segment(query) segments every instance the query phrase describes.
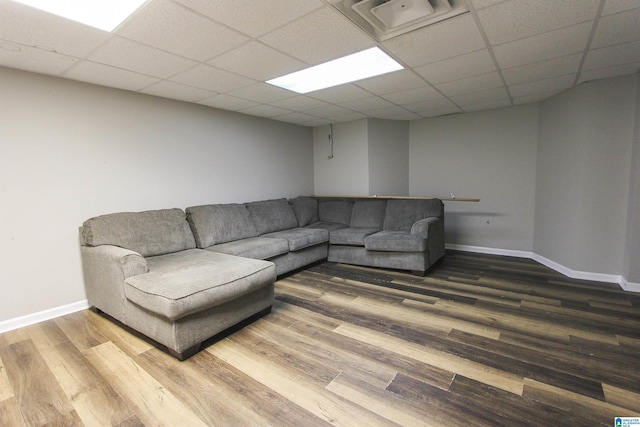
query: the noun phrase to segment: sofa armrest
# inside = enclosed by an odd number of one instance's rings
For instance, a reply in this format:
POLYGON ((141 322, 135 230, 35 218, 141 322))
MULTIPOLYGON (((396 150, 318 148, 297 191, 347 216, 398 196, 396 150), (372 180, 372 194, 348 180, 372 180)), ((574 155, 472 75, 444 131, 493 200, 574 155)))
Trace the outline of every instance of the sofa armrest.
POLYGON ((437 232, 438 227, 441 220, 437 217, 428 217, 415 222, 412 226, 410 231, 411 235, 419 236, 423 238, 428 238, 437 232))
POLYGON ((124 322, 124 304, 125 300, 124 289, 125 278, 149 272, 146 260, 139 253, 119 247, 110 245, 94 246, 81 246, 81 254, 86 293, 89 304, 119 320, 124 322))

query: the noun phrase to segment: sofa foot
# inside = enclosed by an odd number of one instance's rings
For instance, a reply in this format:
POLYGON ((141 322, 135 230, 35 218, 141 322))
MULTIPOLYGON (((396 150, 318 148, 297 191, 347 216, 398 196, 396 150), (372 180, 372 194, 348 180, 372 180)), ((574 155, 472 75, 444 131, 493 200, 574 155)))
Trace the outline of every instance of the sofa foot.
POLYGON ((425 270, 413 270, 412 269, 411 274, 416 276, 423 277, 425 276, 426 272, 425 270))
POLYGON ((179 360, 182 361, 186 360, 200 351, 201 343, 198 344, 193 346, 180 353, 172 349, 167 349, 169 354, 179 360))

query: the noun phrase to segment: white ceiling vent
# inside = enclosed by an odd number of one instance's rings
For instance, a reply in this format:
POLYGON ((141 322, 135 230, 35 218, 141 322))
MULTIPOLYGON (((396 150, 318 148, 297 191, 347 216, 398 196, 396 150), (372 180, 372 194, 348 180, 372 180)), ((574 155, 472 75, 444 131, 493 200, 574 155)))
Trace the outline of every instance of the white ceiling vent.
POLYGON ((464 0, 340 0, 332 4, 342 13, 380 41, 389 39, 463 13, 468 12, 464 0))

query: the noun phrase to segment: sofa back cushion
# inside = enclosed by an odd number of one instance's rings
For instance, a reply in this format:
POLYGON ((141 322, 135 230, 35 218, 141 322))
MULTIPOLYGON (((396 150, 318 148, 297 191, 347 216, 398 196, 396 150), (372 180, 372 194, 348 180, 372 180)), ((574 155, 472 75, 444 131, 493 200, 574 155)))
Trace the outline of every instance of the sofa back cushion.
POLYGON ((353 201, 344 200, 320 199, 318 202, 318 211, 319 221, 323 222, 343 224, 349 226, 351 218, 353 206, 353 201))
POLYGON ((245 238, 256 237, 258 233, 249 213, 249 212, 244 204, 216 204, 214 205, 205 205, 190 207, 186 209, 187 218, 192 229, 195 239, 198 248, 206 248, 214 245, 243 239, 245 238))
POLYGON ((350 227, 363 228, 372 228, 381 230, 384 222, 386 206, 386 200, 356 200, 353 206, 351 218, 350 227))
POLYGON ((262 201, 247 203, 246 206, 253 222, 259 235, 267 233, 296 228, 298 223, 292 208, 286 198, 262 201))
POLYGON ((297 197, 288 201, 293 210, 297 220, 298 227, 305 227, 305 226, 318 221, 318 203, 316 199, 311 197, 297 197))
POLYGON ((82 230, 84 243, 89 246, 113 245, 135 251, 145 257, 166 254, 196 248, 195 240, 186 218, 185 212, 179 208, 137 212, 125 212, 103 215, 86 220, 83 224, 82 230))
POLYGON ((392 199, 387 201, 385 217, 383 228, 384 230, 403 231, 410 231, 413 224, 421 219, 429 217, 438 217, 442 216, 443 206, 442 201, 438 199, 392 199))

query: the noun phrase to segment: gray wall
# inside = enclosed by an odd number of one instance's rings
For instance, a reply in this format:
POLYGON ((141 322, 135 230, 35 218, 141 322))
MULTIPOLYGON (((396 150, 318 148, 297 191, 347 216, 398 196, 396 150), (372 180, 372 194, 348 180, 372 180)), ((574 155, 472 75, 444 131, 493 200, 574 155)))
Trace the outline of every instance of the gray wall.
MULTIPOLYGON (((629 201, 627 212, 627 222, 625 252, 623 274, 627 281, 636 283, 640 283, 640 84, 636 84, 636 104, 634 134, 631 161, 632 161, 630 178, 629 201)), ((640 74, 636 74, 636 79, 640 78, 640 74)))
POLYGON ((538 160, 535 203, 536 211, 534 250, 536 254, 576 271, 622 275, 626 236, 632 147, 635 115, 636 76, 627 77, 590 82, 556 96, 542 103, 540 109, 538 160))
POLYGON ((328 136, 330 132, 330 126, 320 126, 313 129, 314 195, 357 195, 368 194, 369 188, 369 176, 367 119, 343 123, 333 124, 333 158, 329 158, 330 150, 330 142, 328 136))
POLYGON ((446 238, 448 244, 531 252, 533 248, 533 239, 538 113, 537 103, 523 106, 413 121, 410 125, 409 186, 410 196, 428 196, 446 198, 452 193, 459 198, 481 198, 479 203, 451 201, 445 203, 445 216, 446 238))
POLYGON ((408 171, 409 151, 409 122, 405 121, 384 120, 378 119, 368 119, 369 190, 368 195, 409 195, 408 171))
POLYGON ((311 129, 195 105, 12 70, 0 68, 0 249, 0 321, 85 300, 78 244, 78 227, 88 217, 111 212, 166 208, 218 202, 239 202, 312 193, 313 189, 313 150, 311 129))

